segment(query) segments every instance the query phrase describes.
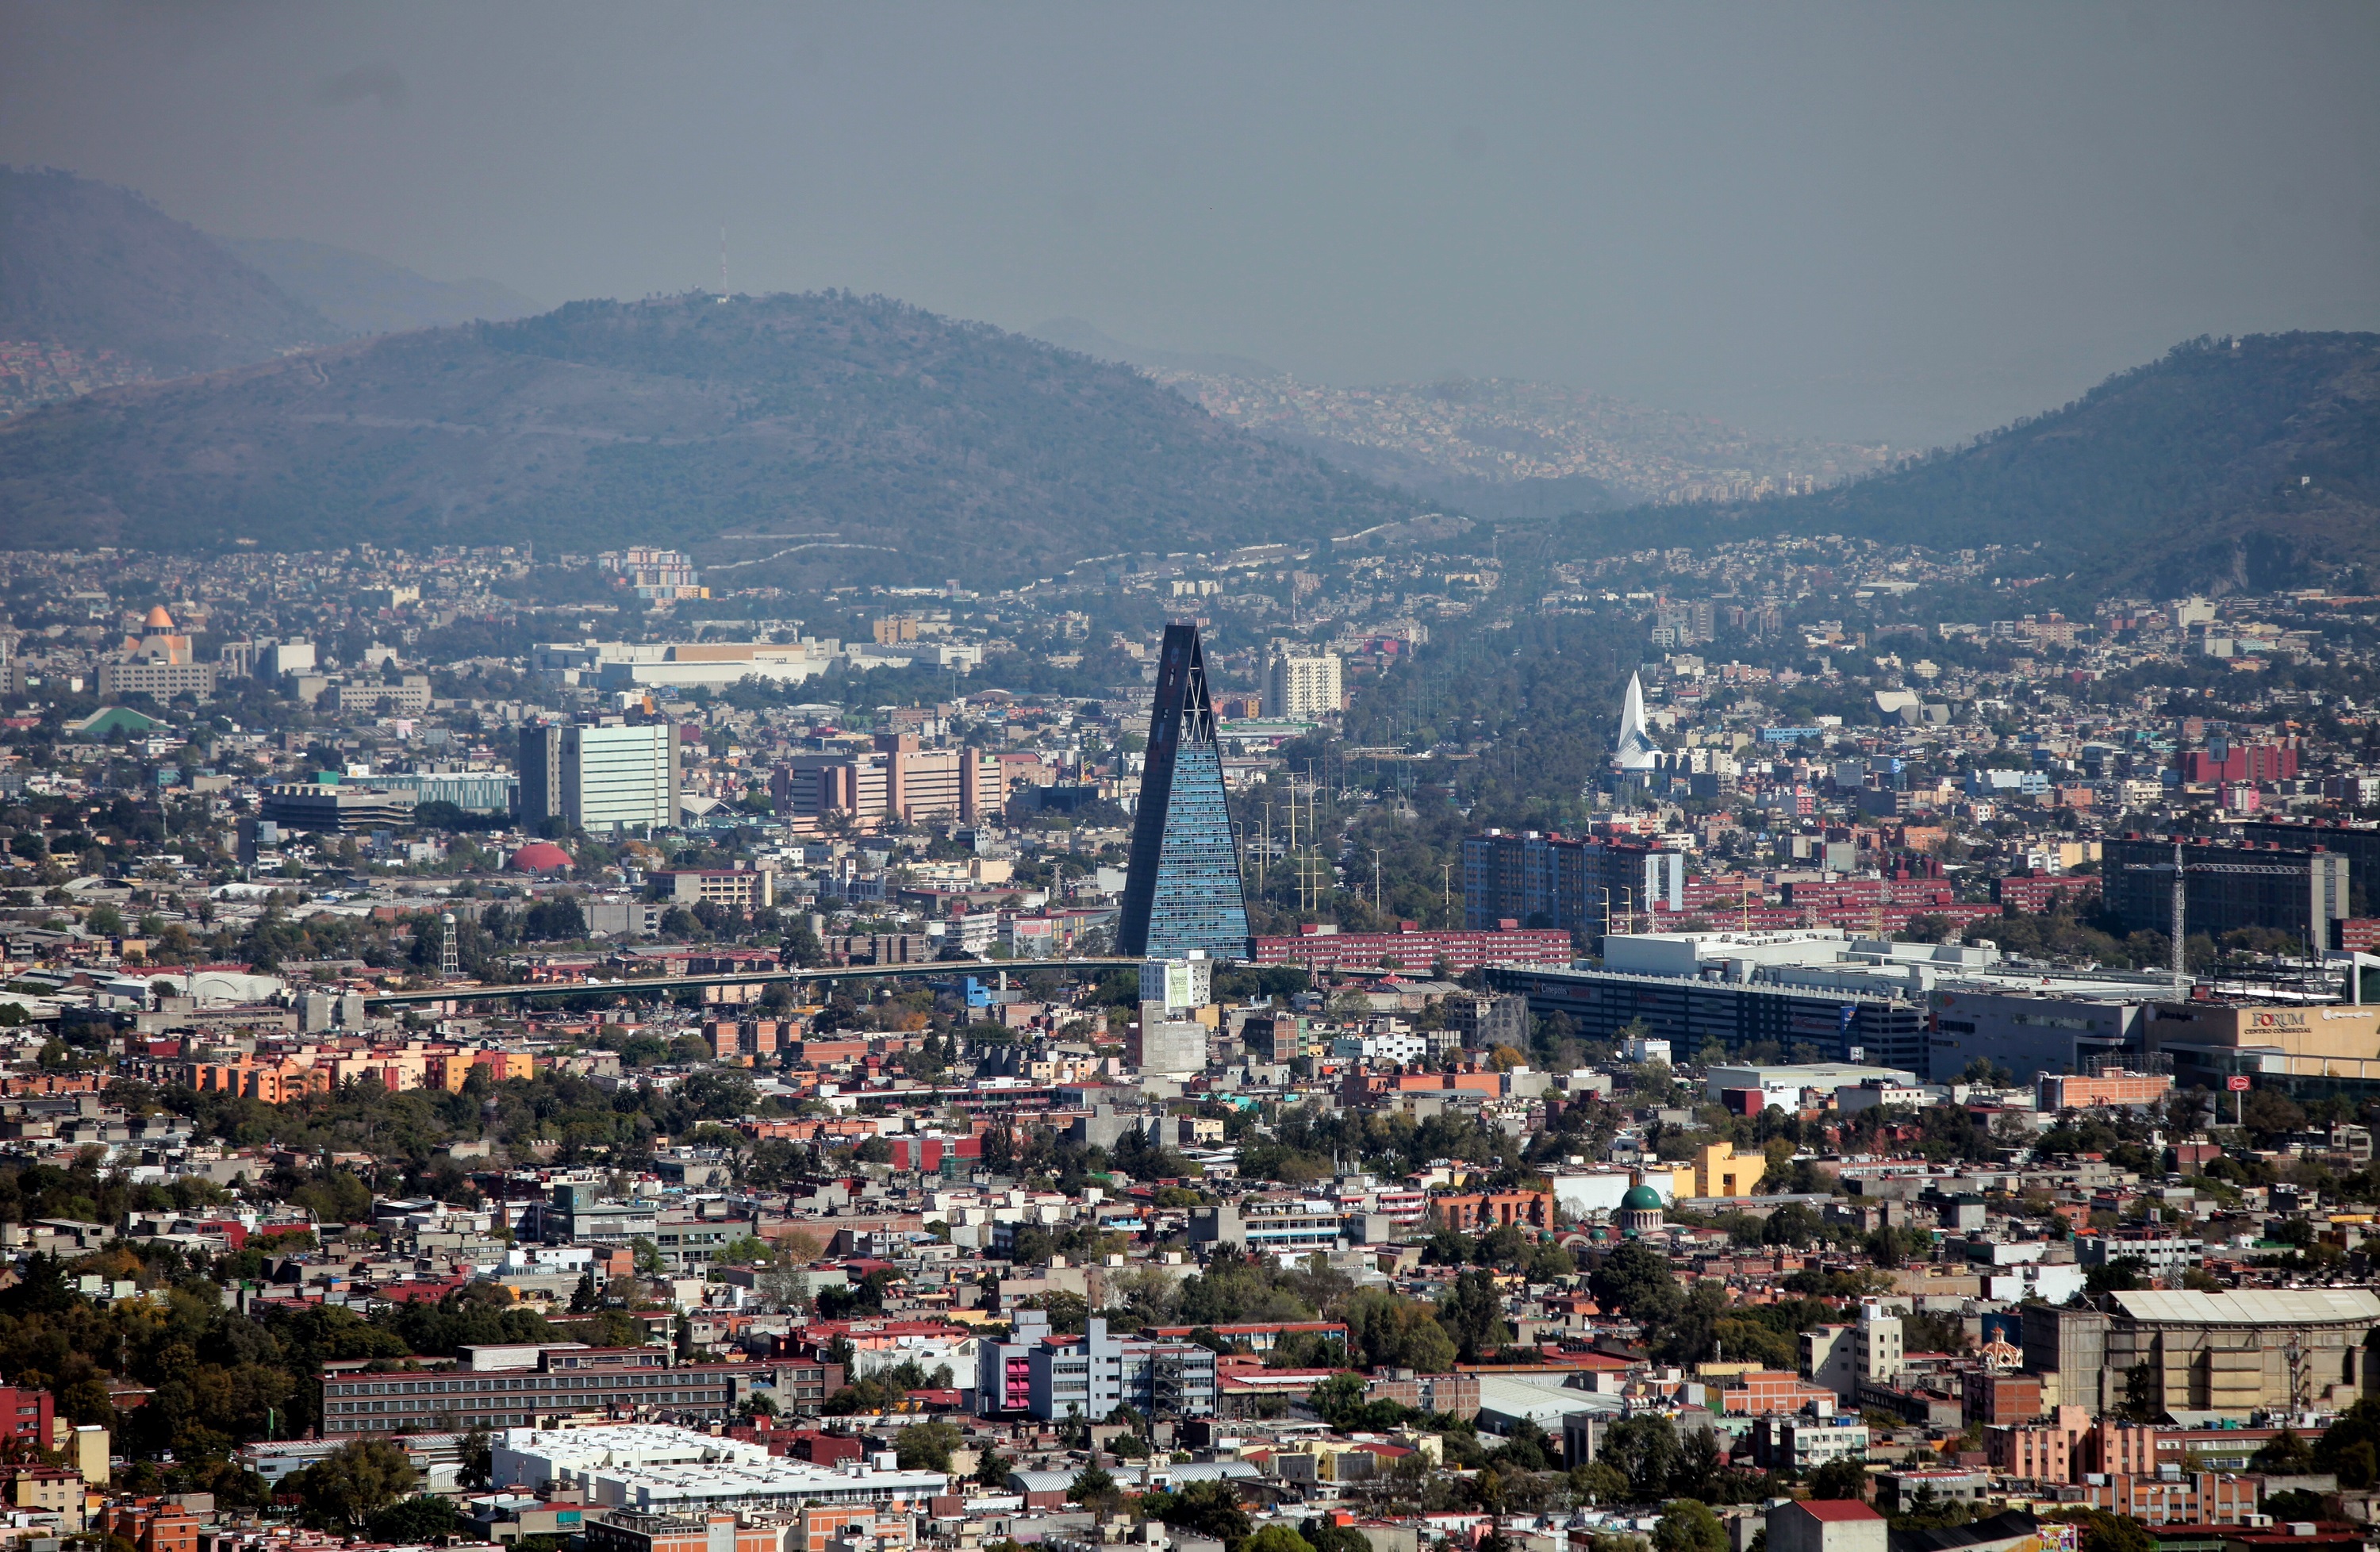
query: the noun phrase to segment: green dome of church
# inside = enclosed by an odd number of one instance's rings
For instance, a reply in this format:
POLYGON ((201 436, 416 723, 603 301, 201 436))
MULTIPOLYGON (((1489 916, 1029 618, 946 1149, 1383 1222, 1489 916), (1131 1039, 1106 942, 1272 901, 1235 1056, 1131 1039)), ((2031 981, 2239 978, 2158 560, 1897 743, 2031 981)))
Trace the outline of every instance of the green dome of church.
POLYGON ((1624 1195, 1620 1205, 1622 1211, 1661 1210, 1663 1204, 1658 1193, 1648 1184, 1639 1183, 1631 1188, 1624 1195))

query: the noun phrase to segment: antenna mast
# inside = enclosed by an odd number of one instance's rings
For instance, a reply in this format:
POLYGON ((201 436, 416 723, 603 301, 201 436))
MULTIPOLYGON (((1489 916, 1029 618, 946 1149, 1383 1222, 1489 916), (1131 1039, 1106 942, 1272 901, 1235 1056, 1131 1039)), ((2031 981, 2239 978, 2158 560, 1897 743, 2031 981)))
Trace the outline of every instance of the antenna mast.
POLYGON ((2171 970, 2174 998, 2179 1001, 2187 1001, 2189 995, 2185 953, 2186 912, 2185 898, 2186 865, 2182 843, 2177 838, 2174 850, 2170 933, 2171 937, 2171 970))
POLYGON ((729 297, 728 276, 727 227, 722 224, 720 236, 720 287, 719 301, 723 304, 729 297))

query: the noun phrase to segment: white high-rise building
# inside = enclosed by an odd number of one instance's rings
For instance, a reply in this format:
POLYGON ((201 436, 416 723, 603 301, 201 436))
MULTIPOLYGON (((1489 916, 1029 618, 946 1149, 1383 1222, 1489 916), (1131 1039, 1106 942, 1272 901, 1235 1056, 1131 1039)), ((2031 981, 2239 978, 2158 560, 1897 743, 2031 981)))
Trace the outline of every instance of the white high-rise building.
POLYGON ((560 818, 576 828, 596 832, 673 829, 678 822, 680 761, 677 728, 671 724, 591 726, 539 724, 523 729, 520 765, 520 815, 529 828, 549 818, 560 818))
POLYGON ((1641 682, 1638 674, 1632 672, 1612 756, 1612 768, 1621 772, 1649 771, 1656 768, 1660 751, 1646 727, 1641 682))
POLYGON ((1263 712, 1269 718, 1310 719, 1338 712, 1342 709, 1342 665, 1335 654, 1303 644, 1276 640, 1267 665, 1262 699, 1263 712))
POLYGON ((1167 1010, 1196 1010, 1212 1002, 1211 977, 1214 962, 1198 952, 1181 960, 1152 959, 1144 962, 1140 969, 1139 1000, 1145 1003, 1155 1003, 1167 1010))
POLYGON ((678 730, 665 723, 636 726, 580 727, 565 730, 563 751, 565 792, 576 794, 574 822, 587 831, 674 828, 678 821, 678 730))

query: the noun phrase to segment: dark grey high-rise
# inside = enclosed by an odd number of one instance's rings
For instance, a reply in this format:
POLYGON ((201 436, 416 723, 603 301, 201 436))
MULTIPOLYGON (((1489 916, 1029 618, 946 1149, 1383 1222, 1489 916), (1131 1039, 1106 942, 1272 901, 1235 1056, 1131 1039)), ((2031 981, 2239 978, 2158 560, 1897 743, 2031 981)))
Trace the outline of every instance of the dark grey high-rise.
POLYGON ((562 782, 562 724, 533 723, 523 726, 520 736, 517 798, 519 820, 523 829, 534 833, 544 820, 565 814, 562 782))
POLYGON ((1200 638, 1195 624, 1176 623, 1168 625, 1162 639, 1146 760, 1117 939, 1120 954, 1184 959, 1195 949, 1217 959, 1243 959, 1249 954, 1249 930, 1235 838, 1232 828, 1200 638))

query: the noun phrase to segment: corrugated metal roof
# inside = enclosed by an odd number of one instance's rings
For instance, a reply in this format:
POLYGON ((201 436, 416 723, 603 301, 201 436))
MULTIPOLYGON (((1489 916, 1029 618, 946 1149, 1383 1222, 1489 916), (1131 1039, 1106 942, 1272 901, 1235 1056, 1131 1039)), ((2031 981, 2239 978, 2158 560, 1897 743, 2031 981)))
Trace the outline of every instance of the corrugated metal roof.
POLYGON ((2124 1314, 2142 1321, 2208 1325, 2283 1326, 2367 1321, 2380 1323, 2380 1295, 2368 1289, 2301 1289, 2294 1290, 2263 1290, 2214 1293, 2181 1291, 2121 1291, 2112 1295, 2124 1314))
POLYGON ((1481 1412, 1489 1415, 1490 1423, 1512 1423, 1525 1418, 1548 1430, 1560 1428, 1561 1416, 1569 1413, 1590 1412, 1618 1413, 1624 1406, 1620 1397, 1569 1388, 1561 1383, 1563 1375, 1558 1372, 1542 1378, 1505 1375, 1486 1375, 1479 1377, 1481 1412))

